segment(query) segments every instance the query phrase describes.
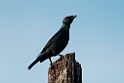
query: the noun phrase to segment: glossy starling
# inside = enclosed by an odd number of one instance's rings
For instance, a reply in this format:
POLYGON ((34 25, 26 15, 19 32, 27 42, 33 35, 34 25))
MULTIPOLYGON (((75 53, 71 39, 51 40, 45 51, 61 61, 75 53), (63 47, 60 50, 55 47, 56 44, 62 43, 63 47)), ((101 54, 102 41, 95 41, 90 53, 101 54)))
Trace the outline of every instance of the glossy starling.
POLYGON ((49 58, 49 59, 52 65, 51 57, 54 56, 59 55, 60 52, 67 46, 69 39, 69 33, 70 25, 76 16, 77 18, 77 15, 71 15, 73 16, 68 16, 63 19, 63 22, 61 27, 59 31, 50 39, 41 52, 34 61, 35 62, 33 62, 29 65, 28 69, 31 69, 36 63, 40 61, 41 62, 42 62, 47 59, 49 58))

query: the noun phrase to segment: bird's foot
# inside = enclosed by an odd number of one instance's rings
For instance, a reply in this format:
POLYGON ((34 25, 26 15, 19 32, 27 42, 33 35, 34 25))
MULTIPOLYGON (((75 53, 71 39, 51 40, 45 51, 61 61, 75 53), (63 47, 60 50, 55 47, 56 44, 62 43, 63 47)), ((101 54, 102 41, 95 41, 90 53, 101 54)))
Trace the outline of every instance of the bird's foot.
POLYGON ((52 71, 54 68, 55 70, 55 66, 51 63, 50 63, 52 71))
POLYGON ((60 54, 59 54, 60 57, 64 56, 60 54))
POLYGON ((51 66, 54 64, 50 63, 51 66))
POLYGON ((50 63, 51 61, 50 65, 52 65, 52 61, 50 57, 49 56, 50 63))
POLYGON ((62 60, 63 55, 59 54, 59 55, 62 60))

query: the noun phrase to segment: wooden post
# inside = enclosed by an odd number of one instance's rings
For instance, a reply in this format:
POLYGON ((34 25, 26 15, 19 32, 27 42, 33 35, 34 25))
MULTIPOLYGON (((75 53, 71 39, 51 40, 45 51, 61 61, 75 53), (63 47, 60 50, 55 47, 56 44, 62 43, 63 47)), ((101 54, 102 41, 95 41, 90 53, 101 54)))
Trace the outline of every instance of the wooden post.
POLYGON ((70 54, 66 54, 66 55, 61 57, 56 61, 53 63, 51 67, 49 67, 48 76, 48 83, 82 83, 82 70, 81 66, 75 59, 75 53, 68 53, 70 54))

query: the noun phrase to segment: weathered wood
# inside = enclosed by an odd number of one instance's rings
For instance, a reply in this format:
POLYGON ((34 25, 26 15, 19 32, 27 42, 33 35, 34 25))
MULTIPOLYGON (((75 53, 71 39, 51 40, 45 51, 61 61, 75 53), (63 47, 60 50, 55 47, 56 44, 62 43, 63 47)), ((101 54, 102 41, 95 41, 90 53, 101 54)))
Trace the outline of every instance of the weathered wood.
POLYGON ((48 74, 48 83, 82 83, 82 70, 81 66, 75 59, 75 53, 68 53, 70 54, 66 54, 66 55, 61 57, 56 61, 53 63, 49 69, 48 74))

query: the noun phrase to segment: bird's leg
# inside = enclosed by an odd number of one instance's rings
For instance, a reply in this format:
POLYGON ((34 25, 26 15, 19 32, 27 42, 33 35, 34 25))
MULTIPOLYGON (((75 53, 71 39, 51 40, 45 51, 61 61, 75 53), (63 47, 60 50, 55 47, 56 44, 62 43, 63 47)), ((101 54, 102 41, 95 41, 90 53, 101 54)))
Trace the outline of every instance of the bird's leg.
POLYGON ((52 66, 52 61, 50 56, 49 59, 51 63, 52 66))
MULTIPOLYGON (((49 57, 50 63, 51 61, 50 66, 51 64, 51 69, 54 69, 54 66, 53 67, 51 57, 49 57)), ((54 71, 55 71, 56 70, 54 70, 54 71)))

